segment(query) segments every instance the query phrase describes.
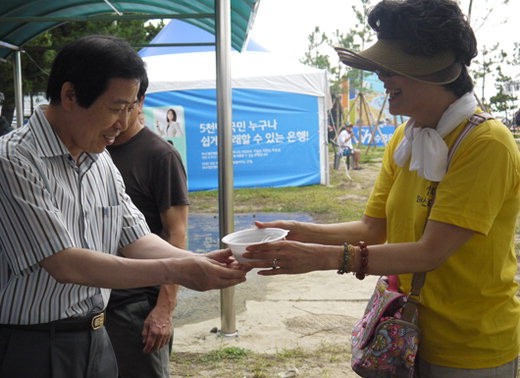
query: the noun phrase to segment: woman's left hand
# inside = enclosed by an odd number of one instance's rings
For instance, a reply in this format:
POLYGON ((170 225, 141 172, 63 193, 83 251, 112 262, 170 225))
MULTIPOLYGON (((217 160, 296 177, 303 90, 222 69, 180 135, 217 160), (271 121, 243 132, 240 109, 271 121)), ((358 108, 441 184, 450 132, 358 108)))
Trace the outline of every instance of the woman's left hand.
POLYGON ((284 240, 280 241, 249 246, 242 257, 259 260, 244 263, 252 268, 267 268, 269 269, 259 271, 258 274, 268 276, 282 274, 296 274, 305 273, 317 270, 338 269, 338 262, 341 257, 342 250, 340 246, 332 246, 317 244, 306 243, 284 240))

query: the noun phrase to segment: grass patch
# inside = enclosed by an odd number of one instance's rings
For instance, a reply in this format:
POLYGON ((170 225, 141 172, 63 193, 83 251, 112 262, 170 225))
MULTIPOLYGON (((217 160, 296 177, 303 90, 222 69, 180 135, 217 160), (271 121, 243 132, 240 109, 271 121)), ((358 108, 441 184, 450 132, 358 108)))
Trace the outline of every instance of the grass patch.
POLYGON ((276 377, 283 373, 303 371, 307 374, 311 373, 313 377, 334 378, 333 371, 326 367, 331 364, 350 366, 350 347, 333 344, 324 344, 314 351, 306 351, 300 348, 284 350, 274 354, 265 354, 257 353, 240 348, 231 347, 223 348, 207 353, 193 353, 173 352, 171 359, 171 367, 174 377, 191 377, 264 378, 276 377))
POLYGON ((226 347, 211 352, 205 355, 205 358, 209 361, 213 361, 215 362, 220 361, 239 360, 247 357, 250 352, 246 349, 235 347, 226 347))
MULTIPOLYGON (((302 212, 310 214, 313 218, 322 222, 336 222, 350 220, 359 218, 362 214, 376 175, 380 165, 384 151, 382 147, 373 147, 367 151, 363 151, 361 159, 363 170, 350 172, 353 178, 352 182, 346 179, 343 165, 339 170, 330 169, 330 185, 316 185, 300 187, 278 188, 257 188, 235 189, 233 193, 234 213, 277 212, 302 212)), ((218 213, 218 191, 213 191, 190 192, 190 211, 196 213, 218 213)), ((330 150, 330 161, 332 161, 332 150, 330 150)))

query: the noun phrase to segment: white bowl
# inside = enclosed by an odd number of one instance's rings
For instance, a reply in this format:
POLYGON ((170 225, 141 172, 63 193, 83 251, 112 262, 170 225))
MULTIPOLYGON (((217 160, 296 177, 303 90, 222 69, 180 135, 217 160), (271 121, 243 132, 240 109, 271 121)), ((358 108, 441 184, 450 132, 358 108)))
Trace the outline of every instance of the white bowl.
POLYGON ((281 240, 285 238, 289 231, 284 229, 276 228, 252 228, 230 233, 222 238, 222 242, 228 245, 237 261, 242 262, 251 261, 255 261, 255 259, 248 259, 241 256, 246 250, 246 246, 281 240))

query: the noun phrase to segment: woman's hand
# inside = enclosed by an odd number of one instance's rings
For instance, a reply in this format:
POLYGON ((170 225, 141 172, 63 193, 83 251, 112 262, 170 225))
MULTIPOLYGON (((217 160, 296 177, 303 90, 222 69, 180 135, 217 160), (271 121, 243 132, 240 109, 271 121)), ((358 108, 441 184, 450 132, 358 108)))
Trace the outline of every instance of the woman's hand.
POLYGON ((279 220, 277 221, 265 222, 255 221, 255 226, 259 228, 279 228, 284 229, 289 231, 289 233, 286 237, 287 240, 305 241, 303 235, 306 233, 304 232, 306 223, 290 220, 279 220))
POLYGON ((331 246, 316 244, 305 243, 294 241, 285 240, 281 241, 248 246, 246 251, 242 257, 259 260, 243 263, 251 268, 269 268, 266 270, 261 270, 257 273, 261 275, 297 274, 320 270, 338 269, 342 256, 342 246, 331 246))

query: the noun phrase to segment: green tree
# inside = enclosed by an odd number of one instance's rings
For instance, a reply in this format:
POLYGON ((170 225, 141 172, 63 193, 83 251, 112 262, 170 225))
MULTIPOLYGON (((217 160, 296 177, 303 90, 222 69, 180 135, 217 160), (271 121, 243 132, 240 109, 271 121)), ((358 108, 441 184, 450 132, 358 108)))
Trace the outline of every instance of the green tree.
MULTIPOLYGON (((360 0, 360 6, 351 6, 356 20, 354 26, 345 33, 336 30, 331 40, 334 46, 340 46, 355 51, 361 51, 365 49, 369 43, 376 37, 374 32, 367 23, 368 15, 371 5, 371 0, 360 0)), ((364 91, 364 79, 368 73, 358 69, 348 67, 342 64, 338 61, 337 78, 333 83, 333 87, 338 88, 343 79, 348 78, 351 87, 358 91, 364 91)))
MULTIPOLYGON (((43 33, 26 44, 22 56, 22 84, 24 96, 34 96, 45 92, 47 80, 51 65, 58 51, 64 46, 82 36, 93 34, 99 34, 112 35, 127 39, 133 46, 140 46, 146 44, 161 30, 164 25, 163 21, 156 23, 140 20, 120 20, 116 21, 97 21, 65 23, 55 28, 43 33)), ((10 56, 4 63, 0 63, 0 91, 4 93, 5 97, 1 113, 11 122, 15 108, 13 77, 14 70, 13 65, 14 56, 10 56)))
MULTIPOLYGON (((513 64, 505 60, 507 55, 501 48, 499 51, 499 42, 490 48, 483 46, 483 48, 479 48, 482 57, 473 60, 473 64, 477 65, 476 69, 471 70, 471 73, 474 79, 482 79, 480 86, 480 99, 481 105, 485 108, 489 107, 489 102, 486 100, 485 95, 486 86, 488 83, 488 79, 493 79, 500 68, 499 64, 513 64)), ((471 23, 473 30, 477 30, 488 21, 492 14, 493 8, 501 5, 505 7, 510 4, 510 0, 503 0, 501 1, 493 7, 491 6, 485 8, 483 13, 477 18, 473 20, 472 15, 473 5, 474 1, 470 0, 468 4, 467 14, 468 22, 471 23)))
POLYGON ((496 76, 498 72, 501 72, 501 64, 507 64, 507 53, 499 48, 498 43, 490 48, 484 46, 480 57, 472 62, 477 67, 472 70, 473 79, 481 79, 480 86, 480 101, 483 107, 488 108, 489 104, 485 96, 485 91, 487 83, 487 80, 496 76))
POLYGON ((334 72, 334 68, 332 68, 329 60, 329 55, 324 54, 319 50, 326 46, 330 45, 330 41, 326 34, 321 32, 319 27, 317 25, 314 30, 308 37, 309 44, 307 52, 305 52, 304 58, 299 60, 301 63, 307 65, 322 69, 325 69, 332 73, 334 72))
POLYGON ((301 62, 311 66, 323 69, 327 69, 330 74, 331 82, 331 94, 334 100, 334 123, 338 125, 343 123, 342 114, 337 111, 338 107, 338 103, 342 89, 341 85, 344 80, 348 80, 350 88, 358 92, 367 90, 364 88, 364 78, 370 74, 360 70, 347 67, 338 61, 333 65, 331 64, 328 56, 323 54, 321 50, 325 44, 332 48, 337 46, 347 48, 354 51, 361 51, 373 40, 375 35, 373 31, 369 26, 367 22, 368 13, 371 7, 371 0, 359 0, 360 5, 351 6, 356 20, 355 24, 346 33, 336 30, 331 37, 321 32, 318 26, 308 37, 309 43, 308 49, 304 57, 301 62))
POLYGON ((512 60, 511 59, 511 64, 515 66, 519 66, 520 64, 520 44, 519 42, 515 42, 514 44, 512 60))
POLYGON ((490 105, 492 110, 506 114, 505 115, 506 119, 510 119, 509 115, 509 111, 515 109, 515 102, 517 98, 505 92, 505 85, 511 81, 511 78, 503 74, 500 65, 497 70, 497 76, 495 84, 497 91, 495 95, 490 97, 490 105))
MULTIPOLYGON (((368 14, 371 8, 371 0, 360 0, 360 6, 352 6, 356 21, 353 27, 349 29, 345 34, 336 29, 332 40, 334 46, 338 46, 349 49, 353 51, 361 51, 365 49, 369 43, 371 43, 375 36, 374 32, 368 24, 368 14)), ((341 86, 343 81, 348 81, 349 89, 357 93, 366 93, 368 90, 365 84, 365 78, 371 74, 365 71, 345 66, 338 59, 338 66, 336 79, 332 81, 331 93, 338 94, 342 90, 341 86)), ((345 121, 341 119, 337 121, 339 125, 345 121)), ((362 114, 361 107, 359 114, 362 114)))

